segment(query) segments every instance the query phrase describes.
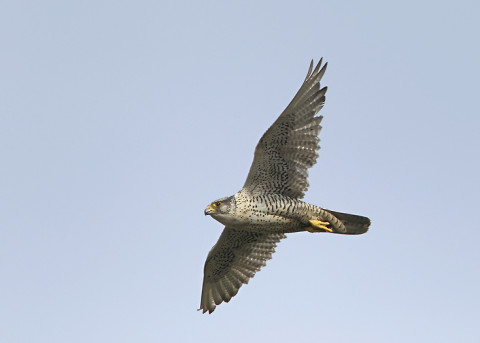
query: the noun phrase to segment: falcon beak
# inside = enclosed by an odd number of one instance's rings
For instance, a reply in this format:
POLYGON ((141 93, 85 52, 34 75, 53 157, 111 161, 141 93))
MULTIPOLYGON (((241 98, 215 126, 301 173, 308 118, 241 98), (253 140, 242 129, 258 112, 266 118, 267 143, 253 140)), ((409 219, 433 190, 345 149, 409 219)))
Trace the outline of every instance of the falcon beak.
POLYGON ((204 212, 205 216, 208 215, 210 215, 216 211, 209 205, 209 207, 208 205, 204 212))

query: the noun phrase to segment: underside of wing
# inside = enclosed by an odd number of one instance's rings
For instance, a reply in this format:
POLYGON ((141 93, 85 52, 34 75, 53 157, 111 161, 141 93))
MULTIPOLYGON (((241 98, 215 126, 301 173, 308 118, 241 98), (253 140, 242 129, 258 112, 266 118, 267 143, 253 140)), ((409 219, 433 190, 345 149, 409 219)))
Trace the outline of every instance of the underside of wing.
POLYGON ((323 116, 315 116, 323 106, 327 87, 320 88, 320 81, 325 72, 327 66, 326 62, 321 69, 322 61, 321 59, 314 70, 312 60, 306 79, 293 99, 284 111, 269 129, 264 134, 257 145, 253 162, 246 181, 244 187, 254 194, 276 193, 285 195, 294 198, 302 198, 308 188, 308 169, 315 164, 318 156, 319 140, 318 135, 321 129, 320 123, 323 116))
POLYGON ((204 268, 204 277, 201 300, 200 310, 211 313, 215 310, 216 306, 224 302, 229 302, 232 297, 236 295, 241 286, 248 283, 249 279, 253 277, 257 271, 261 269, 272 256, 275 250, 276 245, 281 239, 287 237, 283 234, 266 234, 235 230, 236 229, 225 228, 218 241, 209 253, 204 268))

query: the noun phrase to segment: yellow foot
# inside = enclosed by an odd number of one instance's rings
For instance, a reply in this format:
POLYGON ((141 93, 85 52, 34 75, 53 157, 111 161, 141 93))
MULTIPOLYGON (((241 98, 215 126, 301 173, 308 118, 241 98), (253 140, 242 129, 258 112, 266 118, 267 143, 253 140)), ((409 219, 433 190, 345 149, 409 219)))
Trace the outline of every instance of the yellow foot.
POLYGON ((330 223, 328 222, 324 222, 317 220, 309 220, 309 222, 311 225, 311 226, 306 228, 308 232, 314 233, 319 232, 333 232, 333 230, 326 226, 330 226, 330 223))

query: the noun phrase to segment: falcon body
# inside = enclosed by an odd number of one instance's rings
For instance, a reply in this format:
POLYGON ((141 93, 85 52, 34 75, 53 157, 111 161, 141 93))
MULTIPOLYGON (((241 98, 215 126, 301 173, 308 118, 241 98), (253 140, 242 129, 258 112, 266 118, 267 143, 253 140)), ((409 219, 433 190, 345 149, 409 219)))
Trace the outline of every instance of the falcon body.
POLYGON ((217 242, 208 255, 205 265, 200 311, 212 313, 221 302, 227 302, 236 295, 240 287, 248 282, 272 256, 277 243, 288 233, 303 231, 345 234, 361 234, 367 232, 371 221, 367 218, 360 216, 327 210, 300 200, 308 188, 308 169, 315 164, 318 156, 320 124, 323 116, 315 116, 324 105, 327 88, 320 88, 320 81, 325 72, 327 64, 323 65, 321 59, 314 70, 312 61, 306 79, 293 99, 281 115, 262 137, 257 145, 253 162, 243 188, 233 196, 218 199, 207 206, 205 213, 226 226, 217 242))
POLYGON ((243 189, 231 197, 220 199, 207 207, 205 214, 210 215, 215 219, 229 228, 238 230, 262 233, 289 233, 303 231, 310 225, 309 220, 320 220, 327 221, 336 228, 337 231, 347 231, 340 221, 335 221, 336 217, 321 208, 302 201, 277 194, 268 194, 262 195, 250 194, 247 190, 243 189), (215 203, 220 203, 220 206, 215 206, 215 203))

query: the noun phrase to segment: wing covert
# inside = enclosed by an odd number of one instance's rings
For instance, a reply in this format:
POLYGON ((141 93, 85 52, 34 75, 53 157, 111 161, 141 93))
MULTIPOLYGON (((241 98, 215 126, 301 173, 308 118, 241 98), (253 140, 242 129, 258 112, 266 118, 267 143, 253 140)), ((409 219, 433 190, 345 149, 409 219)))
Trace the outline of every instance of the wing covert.
POLYGON ((320 88, 320 81, 326 71, 327 63, 320 69, 322 62, 322 58, 313 70, 313 60, 311 64, 305 80, 299 90, 290 103, 274 123, 265 133, 260 140, 255 150, 254 159, 245 183, 243 187, 253 194, 275 193, 301 199, 308 188, 308 169, 315 164, 318 156, 319 140, 318 135, 321 129, 320 123, 323 117, 315 116, 323 106, 327 87, 320 88))

